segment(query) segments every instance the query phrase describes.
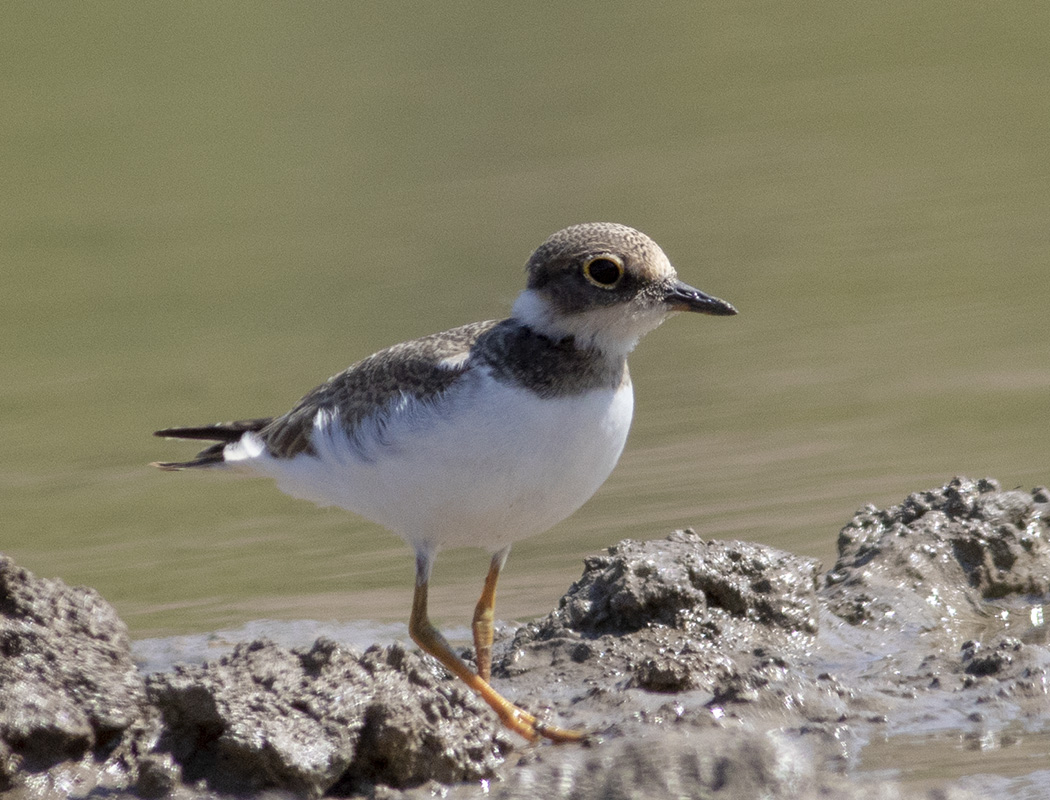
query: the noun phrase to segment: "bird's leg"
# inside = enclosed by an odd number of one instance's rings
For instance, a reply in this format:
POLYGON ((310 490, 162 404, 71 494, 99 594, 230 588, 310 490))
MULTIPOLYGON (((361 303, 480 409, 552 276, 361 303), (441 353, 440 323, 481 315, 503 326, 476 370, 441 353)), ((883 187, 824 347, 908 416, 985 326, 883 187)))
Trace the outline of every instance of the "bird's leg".
POLYGON ((475 608, 472 625, 477 673, 486 682, 490 681, 491 669, 491 653, 494 634, 494 608, 496 587, 499 576, 509 553, 509 546, 493 555, 480 599, 475 608))
POLYGON ((584 733, 543 724, 535 716, 513 704, 498 693, 460 658, 455 653, 442 634, 429 621, 427 607, 429 574, 432 560, 429 554, 418 552, 416 584, 409 627, 410 636, 421 649, 432 656, 482 698, 497 714, 505 726, 528 740, 536 740, 542 736, 556 742, 577 742, 586 738, 584 733))

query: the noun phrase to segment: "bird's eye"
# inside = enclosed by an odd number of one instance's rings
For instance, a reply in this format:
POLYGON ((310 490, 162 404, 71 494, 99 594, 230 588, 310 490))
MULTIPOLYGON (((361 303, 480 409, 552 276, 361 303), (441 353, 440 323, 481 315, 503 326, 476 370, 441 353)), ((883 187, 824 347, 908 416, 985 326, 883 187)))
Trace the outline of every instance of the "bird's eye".
POLYGON ((609 255, 603 255, 587 260, 583 266, 583 275, 592 284, 603 289, 612 289, 619 283, 624 273, 623 263, 617 258, 609 255))

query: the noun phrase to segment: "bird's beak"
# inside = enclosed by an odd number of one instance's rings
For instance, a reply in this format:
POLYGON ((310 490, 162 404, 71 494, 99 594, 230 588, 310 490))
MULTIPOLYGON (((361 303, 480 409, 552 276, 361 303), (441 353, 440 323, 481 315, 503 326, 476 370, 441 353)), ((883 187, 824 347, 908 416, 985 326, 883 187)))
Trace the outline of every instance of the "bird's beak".
POLYGON ((664 301, 674 311, 685 311, 724 316, 736 315, 738 313, 734 306, 725 301, 707 294, 681 281, 676 279, 670 286, 664 297, 664 301))

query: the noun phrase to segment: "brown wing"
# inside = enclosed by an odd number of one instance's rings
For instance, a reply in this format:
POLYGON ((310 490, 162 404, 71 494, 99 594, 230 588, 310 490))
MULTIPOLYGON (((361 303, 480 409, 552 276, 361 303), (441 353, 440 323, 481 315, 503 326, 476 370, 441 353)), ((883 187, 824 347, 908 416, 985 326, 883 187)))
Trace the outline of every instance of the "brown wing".
POLYGON ((422 399, 444 392, 466 369, 466 357, 479 336, 496 325, 498 320, 471 324, 390 347, 358 362, 309 392, 287 413, 269 422, 259 433, 269 452, 278 457, 290 458, 301 453, 312 453, 310 437, 317 412, 322 409, 336 409, 348 430, 352 430, 366 417, 403 395, 422 399), (454 360, 459 356, 464 356, 462 363, 454 360))

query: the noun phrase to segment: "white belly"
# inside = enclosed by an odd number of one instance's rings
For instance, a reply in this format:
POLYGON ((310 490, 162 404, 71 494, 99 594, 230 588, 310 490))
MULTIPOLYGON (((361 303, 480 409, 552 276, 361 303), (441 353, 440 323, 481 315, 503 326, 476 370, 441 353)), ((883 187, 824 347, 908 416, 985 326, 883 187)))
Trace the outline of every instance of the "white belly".
POLYGON ((481 375, 464 381, 436 404, 404 399, 381 426, 367 420, 351 440, 341 428, 337 415, 318 414, 312 441, 317 455, 301 454, 292 459, 275 459, 250 442, 235 446, 251 470, 276 478, 281 489, 292 495, 347 509, 385 526, 416 547, 479 546, 494 552, 520 539, 545 531, 578 509, 608 477, 623 450, 633 411, 633 395, 630 383, 615 390, 595 390, 569 397, 546 399, 481 375))

